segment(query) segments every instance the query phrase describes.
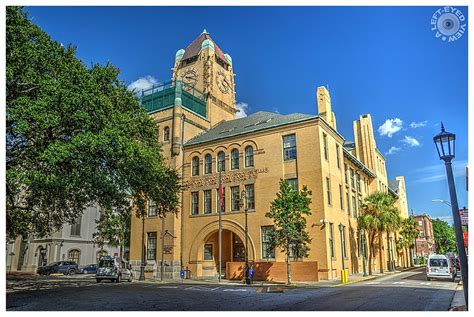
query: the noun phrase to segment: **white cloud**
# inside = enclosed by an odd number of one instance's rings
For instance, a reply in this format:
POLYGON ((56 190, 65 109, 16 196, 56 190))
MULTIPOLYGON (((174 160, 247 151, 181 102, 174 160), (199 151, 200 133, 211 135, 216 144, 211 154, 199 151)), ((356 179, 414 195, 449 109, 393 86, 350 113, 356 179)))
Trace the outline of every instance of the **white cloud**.
POLYGON ((128 86, 128 90, 133 91, 137 93, 142 91, 142 90, 150 88, 155 85, 159 85, 159 82, 153 77, 149 75, 142 77, 134 81, 129 85, 128 86))
POLYGON ((237 111, 238 110, 240 111, 236 113, 236 118, 242 118, 247 116, 248 106, 248 104, 243 102, 240 102, 236 104, 237 111))
POLYGON ((401 150, 401 148, 393 146, 388 150, 389 151, 384 154, 389 155, 390 155, 394 154, 399 151, 401 150))
POLYGON ((426 126, 428 121, 426 119, 425 121, 417 122, 412 122, 410 123, 410 127, 416 129, 414 128, 424 127, 426 126))
POLYGON ((400 141, 412 147, 420 146, 420 145, 419 141, 414 138, 409 136, 406 136, 400 141))
POLYGON ((394 134, 402 129, 403 125, 403 121, 402 120, 398 118, 393 118, 395 119, 387 119, 384 124, 379 127, 378 130, 379 134, 382 136, 386 135, 387 136, 391 138, 393 134, 394 134))

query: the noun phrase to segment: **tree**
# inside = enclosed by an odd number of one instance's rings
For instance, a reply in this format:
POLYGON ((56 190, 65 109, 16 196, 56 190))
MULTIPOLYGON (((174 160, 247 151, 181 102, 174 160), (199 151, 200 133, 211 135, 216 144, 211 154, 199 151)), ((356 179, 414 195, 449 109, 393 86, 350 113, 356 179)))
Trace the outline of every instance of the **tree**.
POLYGON ((375 254, 375 240, 378 236, 379 257, 380 265, 380 272, 383 273, 382 243, 383 233, 391 230, 396 227, 398 209, 394 205, 394 198, 388 193, 378 191, 366 196, 362 204, 362 213, 358 218, 358 226, 359 230, 363 230, 368 233, 369 251, 369 274, 372 275, 372 259, 375 254))
POLYGON ((387 244, 389 245, 388 249, 388 253, 389 257, 388 258, 390 265, 395 260, 391 258, 392 254, 390 248, 390 233, 398 230, 401 224, 401 219, 399 214, 399 210, 394 206, 395 200, 390 194, 386 194, 385 201, 386 206, 385 207, 380 214, 380 229, 386 232, 387 244))
MULTIPOLYGON (((409 257, 408 254, 408 250, 412 250, 413 249, 415 240, 419 233, 416 227, 416 224, 412 216, 403 220, 401 226, 401 230, 400 232, 402 240, 402 245, 406 248, 407 254, 406 253, 407 262, 409 257)), ((411 256, 411 264, 413 267, 413 259, 411 256)))
POLYGON ((102 249, 105 244, 120 248, 120 256, 123 257, 123 251, 129 238, 131 217, 130 212, 118 212, 112 209, 108 209, 102 208, 99 219, 96 220, 96 231, 93 235, 93 241, 102 249))
POLYGON ((438 219, 432 220, 434 240, 436 245, 437 253, 441 254, 445 254, 449 252, 457 253, 456 239, 455 235, 454 228, 445 221, 438 219))
POLYGON ((131 202, 138 203, 137 208, 145 206, 144 200, 152 199, 156 201, 160 212, 177 212, 178 174, 165 166, 156 132, 156 127, 136 98, 118 78, 119 70, 110 64, 87 67, 75 56, 75 48, 70 45, 65 46, 53 40, 43 31, 29 20, 27 14, 20 7, 6 7, 6 189, 7 233, 10 238, 30 234, 41 237, 60 229, 64 223, 73 223, 88 205, 96 205, 119 212, 130 210, 131 202))
POLYGON ((290 285, 292 279, 290 258, 293 253, 293 257, 302 257, 307 256, 309 249, 307 245, 312 242, 306 229, 306 220, 304 215, 311 215, 311 211, 309 206, 311 203, 311 193, 305 185, 301 191, 296 190, 287 180, 280 180, 280 190, 271 205, 270 211, 267 212, 265 216, 272 219, 275 225, 269 234, 271 245, 278 247, 283 251, 286 257, 287 267, 287 281, 290 285))

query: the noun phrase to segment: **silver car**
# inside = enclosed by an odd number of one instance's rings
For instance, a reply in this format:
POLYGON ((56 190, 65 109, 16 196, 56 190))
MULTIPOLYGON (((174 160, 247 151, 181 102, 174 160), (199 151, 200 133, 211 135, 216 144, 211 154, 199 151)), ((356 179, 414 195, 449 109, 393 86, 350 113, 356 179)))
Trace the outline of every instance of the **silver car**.
POLYGON ((117 283, 121 282, 121 280, 127 280, 131 282, 133 278, 133 274, 130 265, 125 260, 120 257, 105 256, 101 258, 97 267, 96 280, 98 283, 105 279, 108 279, 117 283))

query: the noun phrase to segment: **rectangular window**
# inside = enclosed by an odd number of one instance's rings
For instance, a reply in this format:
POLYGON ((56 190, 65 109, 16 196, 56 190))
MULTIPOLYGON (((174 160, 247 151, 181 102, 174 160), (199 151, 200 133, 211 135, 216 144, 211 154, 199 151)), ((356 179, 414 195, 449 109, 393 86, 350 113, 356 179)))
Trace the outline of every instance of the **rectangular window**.
POLYGON ((359 215, 361 213, 362 209, 362 201, 360 198, 358 201, 358 205, 359 215))
POLYGON ((284 161, 289 160, 296 159, 297 155, 296 146, 296 138, 295 134, 290 134, 292 135, 283 136, 283 149, 284 161))
MULTIPOLYGON (((219 188, 217 188, 216 191, 217 198, 216 201, 217 206, 216 207, 216 213, 220 212, 219 211, 220 205, 220 199, 219 188)), ((225 197, 227 196, 225 194, 226 190, 224 186, 223 188, 223 194, 222 201, 223 199, 222 208, 222 212, 225 212, 226 210, 226 201, 225 197)))
POLYGON ((360 181, 361 183, 361 178, 359 173, 356 174, 356 178, 357 192, 359 192, 360 194, 361 190, 361 186, 360 181))
POLYGON ((344 170, 345 184, 348 185, 348 173, 347 164, 344 164, 344 170))
POLYGON ((340 147, 337 143, 336 145, 336 155, 337 167, 340 168, 340 147))
POLYGON ((273 227, 274 226, 262 226, 261 228, 261 232, 262 238, 261 236, 262 242, 262 258, 265 259, 274 259, 275 257, 275 248, 271 243, 270 236, 269 234, 273 227))
POLYGON ((295 191, 296 191, 300 190, 298 188, 298 178, 293 178, 291 179, 287 179, 287 183, 288 182, 290 186, 292 186, 295 191))
POLYGON ((74 224, 71 225, 71 230, 70 235, 73 236, 80 236, 81 232, 81 229, 82 215, 79 215, 74 224))
POLYGON ((353 215, 351 215, 355 218, 357 218, 357 208, 356 199, 353 195, 352 198, 352 207, 353 215))
POLYGON ((147 243, 147 260, 156 260, 156 249, 157 233, 155 232, 150 232, 146 235, 148 236, 147 243))
POLYGON ((205 190, 204 193, 204 214, 210 214, 211 212, 211 207, 212 195, 212 191, 210 190, 205 190))
POLYGON ((350 200, 349 195, 350 194, 346 193, 346 197, 347 211, 349 217, 351 215, 351 211, 350 200))
POLYGON ((240 190, 239 186, 233 186, 235 187, 231 187, 231 211, 239 211, 240 208, 239 203, 240 194, 240 190))
POLYGON ((329 226, 329 239, 330 251, 331 257, 334 257, 334 234, 333 230, 334 228, 333 223, 330 223, 329 226))
POLYGON ((192 215, 196 215, 199 214, 199 192, 191 192, 191 213, 192 215))
POLYGON ((328 160, 328 156, 327 141, 327 136, 324 132, 323 135, 323 148, 324 156, 325 160, 328 160))
POLYGON ((354 173, 354 171, 351 167, 350 171, 351 183, 351 188, 355 189, 354 173))
POLYGON ((155 202, 152 200, 149 201, 148 212, 148 217, 153 217, 157 216, 157 213, 156 202, 155 202))
POLYGON ((254 184, 248 184, 250 185, 245 185, 246 199, 246 207, 248 210, 252 210, 255 209, 255 199, 254 184))
POLYGON ((327 176, 326 178, 326 183, 327 191, 327 195, 328 205, 331 205, 331 195, 330 184, 330 180, 327 176))
POLYGON ((213 244, 208 243, 210 244, 204 244, 204 260, 210 261, 208 260, 213 260, 213 244))
POLYGON ((339 185, 339 189, 340 203, 340 207, 342 211, 344 209, 343 204, 343 190, 342 185, 339 185))

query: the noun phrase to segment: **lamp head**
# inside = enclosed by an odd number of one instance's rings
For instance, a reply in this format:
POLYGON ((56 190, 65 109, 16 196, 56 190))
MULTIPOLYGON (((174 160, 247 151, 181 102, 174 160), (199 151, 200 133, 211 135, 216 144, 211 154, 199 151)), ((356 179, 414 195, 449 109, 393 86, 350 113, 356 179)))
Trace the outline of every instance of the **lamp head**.
POLYGON ((450 162, 455 156, 455 141, 456 135, 452 133, 446 131, 442 122, 441 123, 441 132, 435 136, 433 139, 435 143, 439 157, 446 162, 450 162))

